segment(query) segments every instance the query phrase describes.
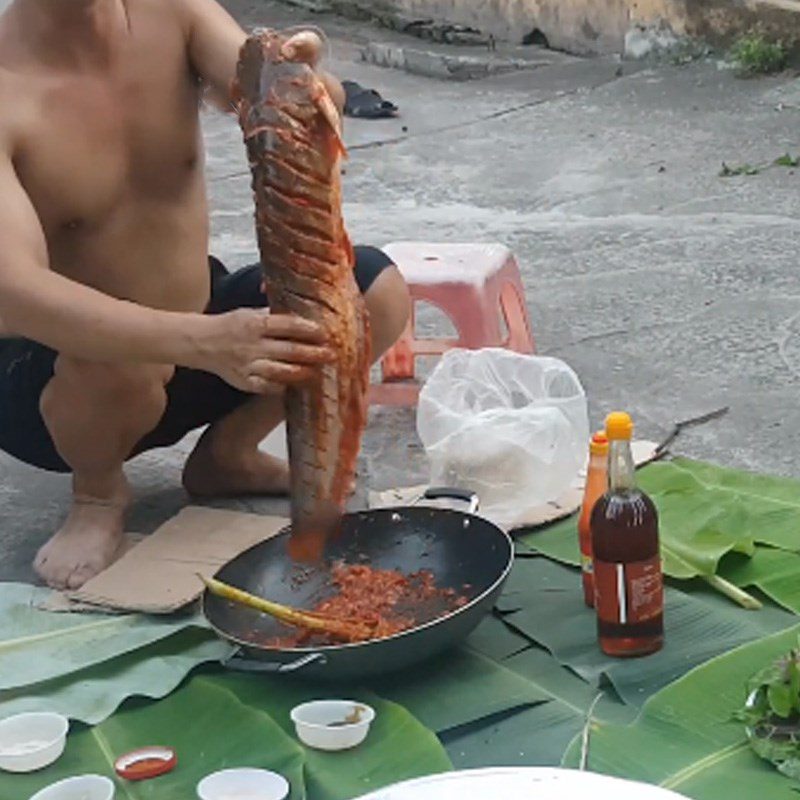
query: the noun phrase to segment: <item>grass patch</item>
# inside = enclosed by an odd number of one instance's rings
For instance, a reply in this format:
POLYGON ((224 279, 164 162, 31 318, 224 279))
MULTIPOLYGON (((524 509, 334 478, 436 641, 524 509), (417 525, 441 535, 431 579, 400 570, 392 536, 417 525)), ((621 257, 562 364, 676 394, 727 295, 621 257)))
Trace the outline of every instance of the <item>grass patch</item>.
POLYGON ((731 50, 731 57, 742 73, 749 76, 774 74, 782 71, 786 68, 788 61, 788 52, 782 43, 769 41, 762 34, 751 34, 742 37, 736 42, 731 50))
POLYGON ((793 170, 789 174, 794 174, 793 169, 800 167, 800 156, 792 156, 789 152, 768 163, 764 163, 755 165, 747 163, 733 166, 723 162, 719 177, 727 178, 741 176, 752 176, 761 174, 764 171, 772 167, 781 167, 793 170))
POLYGON ((746 163, 741 165, 731 166, 723 162, 721 171, 719 172, 720 177, 751 176, 759 174, 762 171, 763 167, 746 163))
POLYGON ((777 166, 785 167, 790 168, 796 168, 800 166, 800 157, 793 157, 788 153, 776 159, 774 163, 777 166))

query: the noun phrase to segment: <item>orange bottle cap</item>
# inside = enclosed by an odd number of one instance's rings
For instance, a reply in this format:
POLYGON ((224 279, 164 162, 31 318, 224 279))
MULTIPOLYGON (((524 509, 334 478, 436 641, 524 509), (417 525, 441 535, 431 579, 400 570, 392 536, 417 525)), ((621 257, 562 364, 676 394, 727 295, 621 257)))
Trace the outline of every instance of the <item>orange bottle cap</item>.
POLYGON ((629 440, 632 438, 634 426, 631 417, 627 413, 621 412, 614 412, 609 414, 606 420, 606 433, 609 440, 629 440))
POLYGON ((609 441, 605 431, 597 431, 592 437, 590 444, 590 455, 603 455, 607 454, 609 446, 609 441))

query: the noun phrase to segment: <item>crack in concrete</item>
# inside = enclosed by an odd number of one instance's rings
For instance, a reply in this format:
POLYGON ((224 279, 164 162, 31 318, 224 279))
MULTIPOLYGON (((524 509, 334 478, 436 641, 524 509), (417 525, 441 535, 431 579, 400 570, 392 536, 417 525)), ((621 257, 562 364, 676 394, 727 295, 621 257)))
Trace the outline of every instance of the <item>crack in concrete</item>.
MULTIPOLYGON (((658 321, 632 328, 626 328, 614 329, 586 335, 565 343, 561 343, 555 347, 540 350, 538 355, 550 355, 586 343, 606 340, 625 335, 636 335, 662 329, 685 325, 704 316, 708 313, 708 308, 704 307, 679 319, 671 319, 658 321)), ((750 354, 772 350, 777 343, 780 349, 780 342, 771 342, 749 349, 740 348, 740 352, 750 354)), ((783 324, 788 326, 800 316, 800 311, 783 324)), ((787 341, 791 334, 790 330, 786 337, 787 341)))
POLYGON ((786 352, 786 347, 790 340, 798 334, 792 328, 793 324, 800 318, 800 311, 783 322, 781 326, 784 330, 783 335, 776 340, 779 356, 786 369, 796 378, 800 378, 800 372, 797 368, 793 367, 786 352))

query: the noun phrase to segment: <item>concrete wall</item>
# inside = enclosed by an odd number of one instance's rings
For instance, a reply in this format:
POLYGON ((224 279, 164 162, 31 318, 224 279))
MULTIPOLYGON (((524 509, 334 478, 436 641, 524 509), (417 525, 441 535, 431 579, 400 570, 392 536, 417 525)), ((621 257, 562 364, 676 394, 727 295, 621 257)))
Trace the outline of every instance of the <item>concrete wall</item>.
POLYGON ((536 28, 545 34, 551 46, 577 53, 596 53, 623 52, 625 33, 637 24, 650 25, 663 20, 675 34, 703 38, 714 42, 723 41, 758 26, 774 37, 795 45, 800 39, 800 0, 327 0, 331 5, 342 10, 358 10, 387 19, 415 19, 426 18, 472 26, 501 40, 518 43, 536 28))
POLYGON ((619 50, 630 20, 629 0, 513 0, 395 0, 395 4, 405 13, 412 16, 437 18, 472 26, 503 40, 520 43, 524 37, 535 29, 542 31, 552 46, 576 52, 605 52, 619 50))

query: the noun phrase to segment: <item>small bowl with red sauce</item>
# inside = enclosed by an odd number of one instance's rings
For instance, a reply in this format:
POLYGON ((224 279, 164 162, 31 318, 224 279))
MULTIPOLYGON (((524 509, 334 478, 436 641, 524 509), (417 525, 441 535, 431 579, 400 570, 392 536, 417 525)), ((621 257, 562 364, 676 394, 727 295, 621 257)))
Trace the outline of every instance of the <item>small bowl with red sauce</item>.
POLYGON ((145 747, 128 753, 117 758, 115 762, 115 770, 118 775, 128 781, 141 781, 157 777, 172 771, 177 766, 177 755, 171 748, 160 746, 145 747))
POLYGON ((338 751, 351 749, 361 744, 366 738, 375 716, 375 711, 369 706, 358 702, 346 700, 326 700, 306 703, 296 707, 290 712, 298 738, 306 745, 314 749, 329 751, 338 751))

